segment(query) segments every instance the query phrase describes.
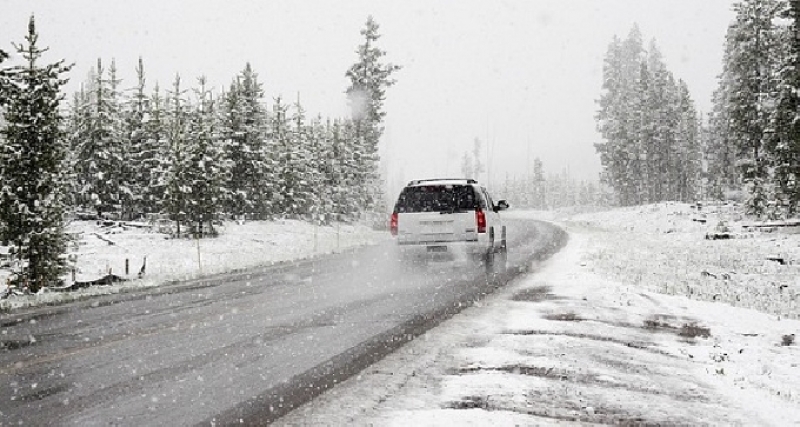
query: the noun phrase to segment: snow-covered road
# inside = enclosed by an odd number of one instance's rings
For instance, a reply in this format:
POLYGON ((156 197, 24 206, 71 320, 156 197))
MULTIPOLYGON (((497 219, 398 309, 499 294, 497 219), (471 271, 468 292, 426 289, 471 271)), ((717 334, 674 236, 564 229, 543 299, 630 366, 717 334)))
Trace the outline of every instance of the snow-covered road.
POLYGON ((362 425, 401 426, 482 425, 503 426, 583 423, 665 425, 800 425, 800 347, 782 343, 783 335, 800 331, 800 322, 725 304, 699 301, 642 290, 640 285, 610 279, 594 270, 592 254, 598 246, 608 247, 608 235, 588 227, 566 225, 571 237, 568 246, 547 263, 542 271, 523 277, 486 299, 479 307, 470 308, 300 409, 279 420, 278 425, 362 425))

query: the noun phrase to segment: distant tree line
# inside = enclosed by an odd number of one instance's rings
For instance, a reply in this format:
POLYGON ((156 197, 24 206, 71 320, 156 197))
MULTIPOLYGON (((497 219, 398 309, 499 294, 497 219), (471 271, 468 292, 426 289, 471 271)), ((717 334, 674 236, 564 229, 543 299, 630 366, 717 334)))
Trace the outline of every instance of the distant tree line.
POLYGON ((729 25, 726 37, 723 70, 719 77, 719 84, 713 96, 713 110, 710 114, 707 132, 707 155, 710 193, 720 198, 727 190, 744 188, 746 208, 749 214, 770 217, 796 216, 800 204, 800 0, 744 0, 735 4, 736 19, 729 25))
POLYGON ((601 206, 608 206, 610 202, 610 195, 599 185, 595 181, 575 179, 566 169, 559 173, 550 173, 546 175, 543 169, 543 162, 538 158, 534 158, 532 170, 522 175, 507 175, 498 189, 499 197, 508 199, 514 208, 541 210, 552 210, 565 208, 580 207, 595 208, 601 206))
MULTIPOLYGON (((377 45, 379 27, 370 16, 362 32, 364 43, 357 48, 358 60, 345 72, 351 83, 346 92, 353 111, 351 118, 308 118, 299 98, 289 104, 281 98, 266 101, 262 84, 249 62, 225 90, 215 93, 202 76, 190 88, 178 74, 165 91, 158 84, 148 89, 143 61, 139 60, 135 85, 123 87, 113 59, 106 69, 101 59, 65 109, 61 87, 67 82, 63 75, 71 68, 63 62, 41 66, 34 20, 32 16, 25 45, 14 45, 27 64, 0 69, 0 243, 10 246, 16 267, 13 282, 34 291, 55 283, 63 272, 66 241, 64 227, 67 211, 85 211, 127 219, 153 215, 164 216, 175 222, 178 234, 200 237, 215 235, 214 222, 224 217, 243 217, 255 219, 294 218, 322 223, 356 220, 373 211, 384 212, 384 194, 379 172, 378 142, 383 131, 385 90, 396 82, 390 76, 401 67, 383 62, 384 52, 377 45)), ((0 64, 9 56, 0 50, 0 64)))
MULTIPOLYGON (((513 174, 507 173, 503 180, 491 188, 493 197, 499 199, 505 199, 515 208, 524 209, 547 210, 576 207, 589 207, 608 206, 610 202, 610 194, 594 181, 578 180, 571 176, 566 169, 559 173, 552 173, 545 175, 543 162, 537 156, 523 174, 513 174)), ((482 143, 480 139, 475 138, 472 152, 463 152, 461 164, 461 173, 463 177, 479 179, 482 173, 486 172, 485 163, 482 159, 481 147, 482 143)))

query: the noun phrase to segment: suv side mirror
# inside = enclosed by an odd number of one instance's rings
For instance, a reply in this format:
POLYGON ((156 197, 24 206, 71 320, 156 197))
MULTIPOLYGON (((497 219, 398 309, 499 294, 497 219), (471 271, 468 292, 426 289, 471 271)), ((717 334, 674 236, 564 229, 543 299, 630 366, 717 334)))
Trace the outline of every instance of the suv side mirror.
POLYGON ((497 204, 495 208, 495 210, 496 212, 507 209, 510 207, 506 200, 500 200, 497 204))

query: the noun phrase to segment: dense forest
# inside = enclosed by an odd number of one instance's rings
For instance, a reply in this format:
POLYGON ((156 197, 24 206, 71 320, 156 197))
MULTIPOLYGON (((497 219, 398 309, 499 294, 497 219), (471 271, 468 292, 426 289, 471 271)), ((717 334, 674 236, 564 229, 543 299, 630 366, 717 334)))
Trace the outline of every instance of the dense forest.
MULTIPOLYGON (((383 130, 385 91, 395 83, 391 75, 401 67, 383 61, 385 52, 378 47, 379 26, 370 16, 361 32, 363 43, 356 48, 357 60, 344 74, 351 84, 344 90, 351 106, 352 116, 344 118, 307 117, 299 96, 290 102, 280 98, 267 101, 256 71, 247 63, 223 92, 214 92, 202 75, 188 85, 178 74, 168 87, 148 87, 144 62, 141 58, 136 69, 138 80, 131 86, 120 81, 113 58, 107 66, 100 58, 81 90, 67 99, 62 91, 70 66, 63 60, 53 64, 42 64, 35 19, 31 17, 24 43, 12 45, 25 63, 0 69, 0 244, 9 247, 16 266, 14 284, 35 291, 43 286, 56 283, 64 268, 67 239, 64 229, 68 215, 120 219, 168 219, 173 222, 176 236, 206 237, 215 235, 214 224, 224 218, 270 219, 294 218, 321 223, 361 219, 373 212, 385 212, 383 188, 379 172, 378 144, 383 130)), ((8 53, 0 50, 0 63, 8 61, 8 53)))

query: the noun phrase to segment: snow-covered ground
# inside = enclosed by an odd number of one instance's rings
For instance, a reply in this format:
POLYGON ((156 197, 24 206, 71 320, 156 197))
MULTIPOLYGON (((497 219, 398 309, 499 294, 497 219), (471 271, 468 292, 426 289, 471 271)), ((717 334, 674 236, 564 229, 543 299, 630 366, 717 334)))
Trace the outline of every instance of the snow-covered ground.
POLYGON ((698 217, 687 204, 663 204, 598 213, 575 215, 559 220, 571 235, 568 246, 538 269, 432 330, 371 367, 279 421, 278 425, 539 425, 593 423, 672 425, 800 425, 800 344, 791 341, 800 331, 795 297, 800 289, 793 261, 798 261, 798 235, 746 232, 734 216, 722 209, 706 214, 706 225, 692 220, 698 217), (704 236, 725 219, 738 239, 709 241, 704 236), (784 257, 786 266, 765 258, 774 256, 784 257))
MULTIPOLYGON (((309 258, 319 254, 331 253, 388 239, 388 233, 359 225, 337 225, 316 227, 306 222, 292 220, 256 221, 243 223, 227 222, 220 228, 220 237, 197 240, 187 239, 173 239, 148 227, 125 226, 121 223, 111 227, 100 226, 95 221, 73 221, 67 231, 79 237, 78 243, 70 247, 70 254, 75 257, 75 279, 79 281, 96 280, 110 273, 130 280, 125 282, 106 286, 95 286, 71 292, 60 292, 45 290, 36 295, 16 295, 0 301, 0 310, 11 310, 24 307, 68 301, 100 294, 116 293, 132 288, 157 286, 171 281, 191 279, 205 275, 234 271, 278 262, 309 258), (145 274, 140 280, 137 275, 146 262, 145 274), (127 275, 125 271, 126 260, 129 266, 127 275)), ((4 289, 8 271, 0 270, 0 295, 4 294, 4 289)), ((66 279, 67 285, 72 283, 71 273, 66 279)))

